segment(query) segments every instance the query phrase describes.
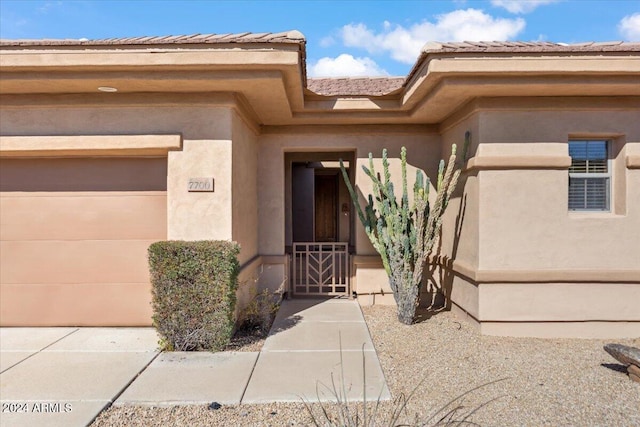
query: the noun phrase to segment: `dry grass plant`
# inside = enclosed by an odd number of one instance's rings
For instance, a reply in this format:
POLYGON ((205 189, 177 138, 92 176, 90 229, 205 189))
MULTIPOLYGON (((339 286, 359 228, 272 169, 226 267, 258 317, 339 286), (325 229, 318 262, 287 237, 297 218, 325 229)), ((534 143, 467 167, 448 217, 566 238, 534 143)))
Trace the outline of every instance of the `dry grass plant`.
POLYGON ((382 389, 372 408, 368 409, 366 389, 366 373, 364 343, 362 349, 363 394, 362 402, 349 402, 347 395, 347 388, 345 378, 342 347, 340 338, 340 377, 337 383, 332 372, 331 379, 331 387, 318 381, 316 388, 317 404, 315 408, 308 400, 301 398, 307 411, 316 427, 375 427, 379 426, 398 427, 404 426, 439 427, 480 426, 470 418, 481 409, 505 395, 501 395, 473 407, 465 407, 464 398, 475 391, 507 379, 503 378, 477 386, 455 397, 432 413, 427 419, 421 420, 417 418, 412 421, 407 420, 408 415, 407 406, 427 379, 422 379, 412 390, 408 395, 402 393, 392 401, 392 410, 382 417, 380 409, 382 393, 382 389), (321 400, 321 387, 330 394, 332 400, 327 404, 321 400))

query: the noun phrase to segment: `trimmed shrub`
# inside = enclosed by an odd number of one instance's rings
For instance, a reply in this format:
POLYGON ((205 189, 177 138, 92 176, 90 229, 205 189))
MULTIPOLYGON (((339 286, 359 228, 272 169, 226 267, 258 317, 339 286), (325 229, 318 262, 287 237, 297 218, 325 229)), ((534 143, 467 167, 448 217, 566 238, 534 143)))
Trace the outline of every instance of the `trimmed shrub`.
POLYGON ((234 326, 233 314, 236 302, 237 278, 239 267, 238 259, 239 247, 236 243, 224 241, 161 241, 151 245, 148 250, 152 289, 153 323, 161 338, 161 344, 166 350, 183 351, 219 351, 230 342, 234 326))

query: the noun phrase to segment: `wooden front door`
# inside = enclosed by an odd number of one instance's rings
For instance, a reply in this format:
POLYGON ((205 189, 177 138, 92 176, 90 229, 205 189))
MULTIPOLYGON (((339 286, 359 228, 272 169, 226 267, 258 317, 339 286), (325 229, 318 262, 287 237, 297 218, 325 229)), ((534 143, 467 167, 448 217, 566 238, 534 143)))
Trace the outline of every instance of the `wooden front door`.
POLYGON ((337 196, 338 174, 333 174, 329 175, 323 174, 316 174, 315 179, 315 242, 333 242, 337 241, 337 196))

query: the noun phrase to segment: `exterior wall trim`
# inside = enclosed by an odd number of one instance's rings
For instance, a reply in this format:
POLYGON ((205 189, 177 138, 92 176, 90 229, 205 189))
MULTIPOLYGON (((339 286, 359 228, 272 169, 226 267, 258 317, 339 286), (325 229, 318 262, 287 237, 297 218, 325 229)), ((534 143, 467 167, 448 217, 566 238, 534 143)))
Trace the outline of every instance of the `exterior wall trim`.
POLYGON ((174 135, 78 135, 56 136, 0 136, 0 157, 58 156, 78 156, 83 155, 98 156, 137 155, 167 155, 168 151, 180 150, 182 146, 182 135, 176 134, 174 135))
POLYGON ((458 317, 464 320, 484 335, 499 336, 549 338, 574 338, 597 339, 630 338, 638 336, 640 329, 640 322, 636 321, 616 320, 555 321, 504 321, 486 320, 480 321, 471 313, 453 301, 451 305, 451 310, 458 317))
POLYGON ((371 124, 353 125, 346 124, 344 125, 292 125, 288 126, 264 125, 261 128, 261 134, 266 135, 294 134, 298 135, 337 134, 343 135, 352 134, 381 135, 379 134, 390 135, 439 134, 437 126, 433 125, 410 124, 402 125, 395 124, 375 125, 371 124))
POLYGON ((478 156, 469 159, 466 166, 466 170, 506 169, 567 169, 571 164, 571 158, 568 156, 530 156, 526 157, 516 156, 478 156))
POLYGON ((467 278, 472 280, 475 284, 488 283, 534 283, 555 282, 606 283, 640 283, 640 270, 519 270, 479 270, 462 261, 454 260, 437 259, 436 262, 443 268, 450 270, 467 278))
POLYGON ((640 155, 628 155, 626 161, 626 165, 628 169, 640 169, 640 155))
POLYGON ((614 321, 587 320, 589 321, 560 321, 520 322, 505 322, 483 321, 479 327, 481 334, 485 335, 500 336, 516 336, 540 338, 570 338, 597 339, 613 339, 636 338, 640 333, 640 322, 619 320, 620 321, 614 321))
POLYGON ((265 265, 271 265, 286 264, 288 261, 289 256, 285 254, 283 255, 261 255, 261 263, 265 265))
POLYGON ((247 271, 255 268, 258 266, 263 263, 260 255, 256 255, 241 265, 239 268, 238 274, 241 275, 245 273, 247 271))
POLYGON ((112 94, 99 93, 85 94, 3 94, 0 98, 0 107, 10 109, 46 109, 52 106, 59 108, 67 108, 116 107, 121 108, 162 107, 198 106, 236 108, 240 95, 229 92, 210 92, 204 91, 199 93, 191 92, 149 93, 142 97, 135 93, 117 93, 117 96, 103 96, 112 94))
MULTIPOLYGON (((519 270, 515 271, 499 270, 479 270, 463 261, 446 259, 439 257, 434 257, 429 261, 437 263, 441 267, 452 271, 471 280, 477 285, 483 283, 541 283, 548 282, 611 283, 640 283, 640 270, 519 270)), ((382 263, 378 255, 353 255, 352 260, 353 265, 358 268, 382 268, 382 263)))
POLYGON ((355 266, 360 267, 376 267, 383 268, 382 260, 381 260, 380 256, 376 254, 377 255, 356 255, 352 256, 352 262, 355 266))

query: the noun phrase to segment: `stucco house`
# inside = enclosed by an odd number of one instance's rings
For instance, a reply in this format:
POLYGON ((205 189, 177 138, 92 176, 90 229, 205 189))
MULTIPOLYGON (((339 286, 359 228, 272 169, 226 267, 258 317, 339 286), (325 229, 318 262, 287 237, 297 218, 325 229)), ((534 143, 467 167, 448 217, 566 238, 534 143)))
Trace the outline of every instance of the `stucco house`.
POLYGON ((151 242, 167 239, 217 239, 238 241, 241 246, 241 294, 254 286, 273 288, 284 286, 291 297, 311 295, 355 295, 364 304, 393 302, 381 264, 356 217, 336 162, 344 158, 355 187, 366 196, 372 187, 359 166, 386 147, 396 167, 401 146, 407 146, 410 165, 435 177, 438 161, 469 134, 472 138, 459 188, 448 209, 427 289, 442 289, 454 310, 486 334, 555 337, 640 337, 640 43, 588 43, 572 45, 536 42, 427 43, 408 76, 400 78, 306 78, 304 35, 294 31, 284 33, 205 35, 92 40, 0 40, 0 325, 149 325, 151 313, 146 251, 151 242))

